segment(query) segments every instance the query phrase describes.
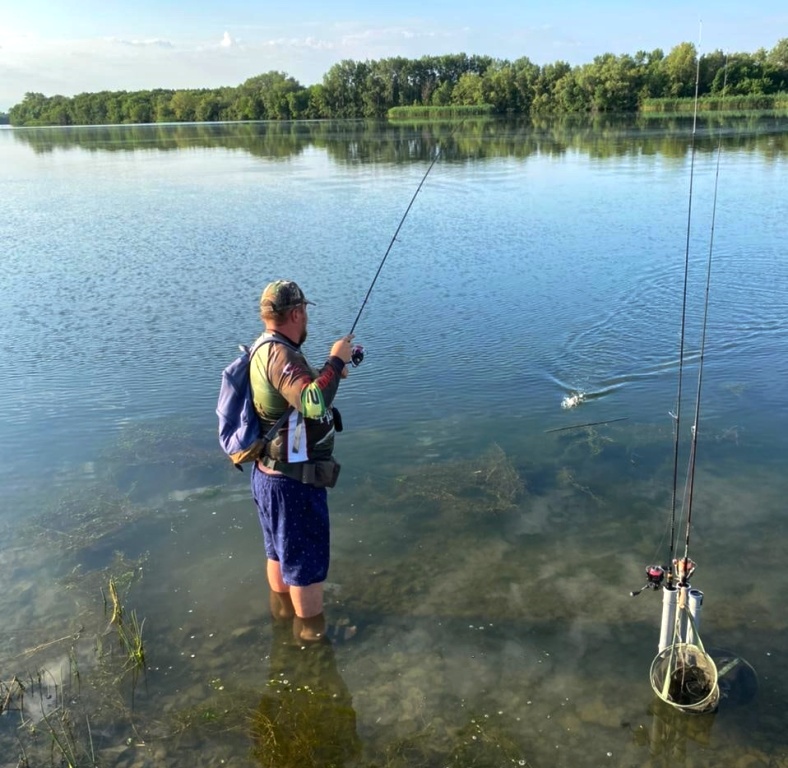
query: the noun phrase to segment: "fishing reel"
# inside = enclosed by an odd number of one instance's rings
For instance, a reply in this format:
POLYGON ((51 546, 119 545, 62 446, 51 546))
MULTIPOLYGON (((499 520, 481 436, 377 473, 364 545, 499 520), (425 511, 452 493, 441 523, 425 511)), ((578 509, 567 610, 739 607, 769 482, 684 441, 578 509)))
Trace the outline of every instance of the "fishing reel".
POLYGON ((639 590, 630 592, 630 596, 635 597, 639 595, 643 591, 647 589, 658 590, 662 584, 666 574, 666 567, 659 565, 650 565, 645 568, 645 571, 647 580, 643 587, 639 590))
POLYGON ((351 350, 351 363, 353 367, 357 367, 363 362, 365 354, 365 348, 361 345, 354 345, 351 350))
POLYGON ((697 564, 687 556, 682 558, 673 560, 674 571, 678 578, 680 586, 686 584, 694 572, 697 564))

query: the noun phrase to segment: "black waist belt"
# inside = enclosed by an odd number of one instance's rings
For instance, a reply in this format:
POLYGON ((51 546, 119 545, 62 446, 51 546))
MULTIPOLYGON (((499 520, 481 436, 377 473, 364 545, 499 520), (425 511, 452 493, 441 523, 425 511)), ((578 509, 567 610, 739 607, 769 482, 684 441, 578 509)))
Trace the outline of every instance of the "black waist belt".
POLYGON ((286 476, 306 484, 314 484, 315 478, 315 464, 308 462, 291 463, 279 461, 267 456, 263 456, 260 460, 265 467, 281 473, 286 476))
POLYGON ((337 481, 341 467, 331 456, 325 460, 295 463, 290 463, 278 461, 270 457, 264 456, 259 460, 266 467, 305 484, 320 488, 333 488, 337 481))

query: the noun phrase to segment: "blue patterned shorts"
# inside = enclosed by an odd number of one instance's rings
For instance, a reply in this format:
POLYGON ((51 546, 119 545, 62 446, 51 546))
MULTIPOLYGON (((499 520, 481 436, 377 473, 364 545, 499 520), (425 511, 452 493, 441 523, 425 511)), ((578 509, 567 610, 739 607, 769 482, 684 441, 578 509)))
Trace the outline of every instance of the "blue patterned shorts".
POLYGON ((325 581, 328 572, 330 543, 327 492, 326 488, 316 488, 285 476, 274 476, 261 472, 253 465, 251 481, 252 494, 257 507, 264 536, 266 554, 269 559, 280 562, 283 580, 287 585, 301 587, 325 581))

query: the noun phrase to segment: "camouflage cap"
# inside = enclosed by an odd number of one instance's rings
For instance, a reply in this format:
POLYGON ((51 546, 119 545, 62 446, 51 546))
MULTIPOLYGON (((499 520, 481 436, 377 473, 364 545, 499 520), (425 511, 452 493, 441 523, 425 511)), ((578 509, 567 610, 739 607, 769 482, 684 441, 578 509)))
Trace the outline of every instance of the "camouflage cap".
POLYGON ((279 280, 270 283, 265 287, 260 300, 261 309, 269 308, 276 312, 281 312, 305 304, 315 304, 307 299, 301 289, 294 281, 279 280))

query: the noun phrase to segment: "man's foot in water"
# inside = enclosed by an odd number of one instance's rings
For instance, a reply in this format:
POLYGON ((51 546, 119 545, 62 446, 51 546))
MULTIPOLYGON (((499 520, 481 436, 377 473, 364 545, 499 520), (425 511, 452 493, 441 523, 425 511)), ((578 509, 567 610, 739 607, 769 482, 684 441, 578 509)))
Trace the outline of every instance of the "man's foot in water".
POLYGON ((322 613, 312 617, 303 618, 296 616, 293 623, 293 631, 295 639, 304 643, 314 643, 323 641, 336 642, 346 641, 354 637, 357 632, 357 627, 351 625, 349 619, 343 619, 331 624, 326 623, 325 615, 322 613))
POLYGON ((270 611, 273 618, 278 621, 285 620, 289 620, 295 618, 295 610, 289 592, 276 592, 270 589, 270 611))

